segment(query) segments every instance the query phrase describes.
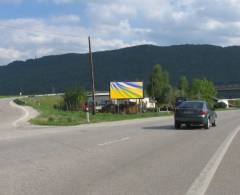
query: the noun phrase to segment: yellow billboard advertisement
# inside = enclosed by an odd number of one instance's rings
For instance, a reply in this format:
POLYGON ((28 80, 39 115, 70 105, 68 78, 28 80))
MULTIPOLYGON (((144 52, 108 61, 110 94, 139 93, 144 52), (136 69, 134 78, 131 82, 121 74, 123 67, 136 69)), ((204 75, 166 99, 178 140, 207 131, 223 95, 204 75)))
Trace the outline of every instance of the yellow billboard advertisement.
POLYGON ((110 85, 110 98, 113 99, 139 99, 143 98, 143 82, 111 82, 110 85))

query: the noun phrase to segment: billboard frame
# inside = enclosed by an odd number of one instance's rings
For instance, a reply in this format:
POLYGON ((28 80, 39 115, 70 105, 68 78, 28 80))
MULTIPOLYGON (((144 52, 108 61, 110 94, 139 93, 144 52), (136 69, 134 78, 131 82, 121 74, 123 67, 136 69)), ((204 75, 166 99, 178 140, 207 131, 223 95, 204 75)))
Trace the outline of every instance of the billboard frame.
POLYGON ((110 81, 109 86, 109 94, 110 100, 127 100, 133 99, 140 100, 144 99, 145 94, 144 91, 144 81, 110 81), (128 82, 133 82, 131 83, 137 82, 141 82, 143 85, 142 93, 143 97, 141 98, 122 98, 118 99, 120 98, 115 98, 113 99, 111 96, 111 83, 118 83, 119 82, 125 83, 128 82))

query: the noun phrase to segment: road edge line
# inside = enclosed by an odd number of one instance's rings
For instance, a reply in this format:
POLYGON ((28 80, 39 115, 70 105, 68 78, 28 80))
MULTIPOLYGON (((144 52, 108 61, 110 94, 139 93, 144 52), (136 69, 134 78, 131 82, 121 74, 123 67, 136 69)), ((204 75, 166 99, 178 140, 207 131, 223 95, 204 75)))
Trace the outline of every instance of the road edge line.
POLYGON ((203 169, 199 175, 192 184, 188 190, 186 194, 187 195, 204 195, 208 188, 215 174, 231 144, 234 139, 239 132, 240 130, 240 126, 239 126, 233 130, 225 139, 211 158, 203 169))
POLYGON ((12 123, 13 128, 14 127, 18 127, 20 125, 17 125, 21 122, 26 120, 29 116, 29 111, 25 108, 22 106, 20 106, 13 102, 15 101, 12 100, 8 103, 13 107, 18 108, 22 110, 24 113, 24 115, 12 123))
POLYGON ((127 141, 131 139, 130 137, 122 137, 122 138, 110 141, 105 142, 101 144, 98 144, 98 146, 105 146, 113 144, 122 142, 127 141))

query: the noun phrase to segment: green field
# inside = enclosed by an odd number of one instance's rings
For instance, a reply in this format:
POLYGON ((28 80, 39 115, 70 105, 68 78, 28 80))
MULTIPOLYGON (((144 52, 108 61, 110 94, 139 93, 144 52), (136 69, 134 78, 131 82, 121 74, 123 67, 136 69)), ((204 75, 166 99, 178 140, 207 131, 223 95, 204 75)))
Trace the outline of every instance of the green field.
MULTIPOLYGON (((64 99, 60 96, 46 96, 42 97, 30 97, 21 99, 18 103, 33 107, 34 108, 39 111, 40 115, 30 121, 33 124, 41 125, 60 126, 66 126, 82 124, 87 123, 86 117, 86 113, 84 112, 70 112, 59 110, 55 108, 54 109, 54 105, 57 105, 64 99)), ((168 116, 172 114, 170 113, 148 112, 144 113, 132 114, 122 114, 102 113, 98 113, 95 115, 91 115, 90 113, 90 119, 91 123, 94 123, 108 121, 113 121, 133 119, 151 117, 168 116)))
POLYGON ((240 108, 240 100, 230 100, 229 103, 230 104, 235 107, 240 108))

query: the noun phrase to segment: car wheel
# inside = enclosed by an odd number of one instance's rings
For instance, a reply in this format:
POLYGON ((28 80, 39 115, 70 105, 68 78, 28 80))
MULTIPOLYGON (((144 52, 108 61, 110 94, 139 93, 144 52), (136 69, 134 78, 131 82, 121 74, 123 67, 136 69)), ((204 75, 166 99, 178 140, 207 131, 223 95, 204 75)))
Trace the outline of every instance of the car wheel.
POLYGON ((214 120, 214 122, 212 124, 213 127, 217 126, 216 125, 216 120, 214 120))
POLYGON ((180 129, 181 127, 181 123, 175 121, 175 127, 176 129, 180 129))
POLYGON ((189 130, 191 128, 191 124, 187 123, 186 126, 189 130))
POLYGON ((204 126, 205 129, 209 129, 210 127, 210 121, 208 117, 207 122, 204 126))

